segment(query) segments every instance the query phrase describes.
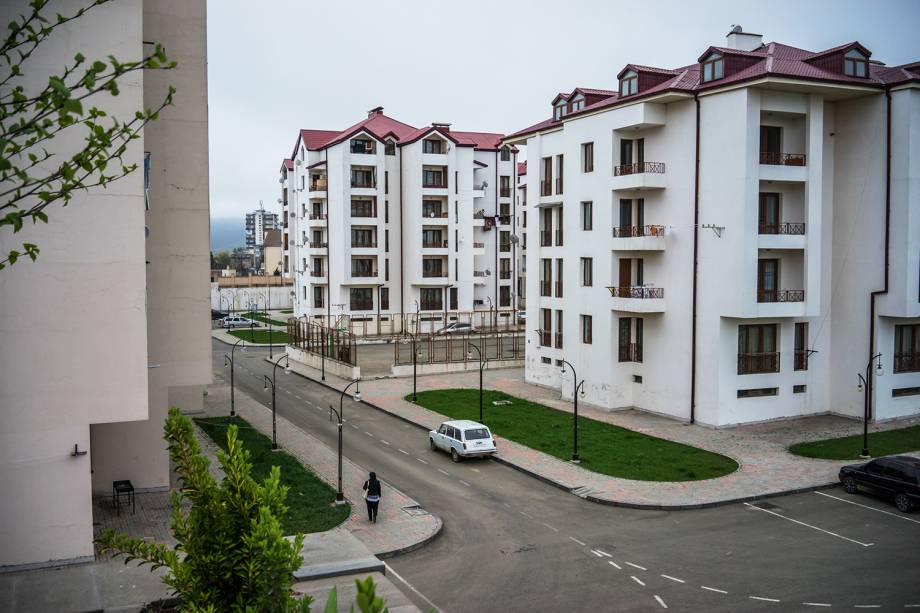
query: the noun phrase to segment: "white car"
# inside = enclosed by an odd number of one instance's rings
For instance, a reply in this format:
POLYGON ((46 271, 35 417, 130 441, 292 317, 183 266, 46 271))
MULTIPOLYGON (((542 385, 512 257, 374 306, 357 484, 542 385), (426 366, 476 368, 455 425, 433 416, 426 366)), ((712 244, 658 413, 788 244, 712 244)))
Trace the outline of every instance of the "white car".
POLYGON ((454 322, 436 331, 436 334, 440 335, 461 334, 469 334, 478 332, 478 328, 469 323, 454 322))
POLYGON ((497 450, 495 442, 489 429, 484 425, 474 421, 466 420, 457 420, 443 422, 437 430, 429 431, 429 443, 432 450, 440 449, 449 453, 454 462, 459 462, 461 458, 472 457, 482 457, 494 454, 497 450))
POLYGON ((220 320, 221 327, 229 328, 240 327, 248 327, 252 325, 258 326, 258 323, 245 317, 237 316, 229 316, 220 320))

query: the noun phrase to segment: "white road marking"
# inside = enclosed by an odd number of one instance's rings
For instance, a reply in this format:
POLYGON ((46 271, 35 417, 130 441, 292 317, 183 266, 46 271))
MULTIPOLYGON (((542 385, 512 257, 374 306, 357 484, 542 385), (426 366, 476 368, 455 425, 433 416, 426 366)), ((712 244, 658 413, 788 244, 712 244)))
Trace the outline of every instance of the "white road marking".
POLYGON ((775 602, 780 602, 780 600, 778 599, 754 596, 749 596, 749 599, 758 600, 758 601, 775 602))
POLYGON ((358 428, 360 427, 355 424, 351 424, 351 428, 352 427, 355 429, 360 429, 358 428))
POLYGON ((292 392, 289 390, 284 390, 286 394, 292 395, 292 392))
POLYGON ((463 480, 459 480, 460 483, 467 487, 471 487, 471 485, 465 481, 463 480))
POLYGON ((371 437, 375 437, 374 436, 371 432, 365 431, 364 433, 369 436, 371 437))
POLYGON ((920 608, 920 604, 907 604, 903 606, 906 608, 920 608))
POLYGON ((571 536, 568 537, 568 538, 573 541, 582 546, 586 546, 586 543, 583 542, 571 536))
POLYGON ((428 462, 420 458, 416 458, 417 461, 426 465, 428 464, 428 462))
POLYGON ((881 608, 881 605, 877 604, 871 604, 867 605, 854 605, 854 608, 881 608))
POLYGON ((615 562, 611 560, 607 562, 616 568, 616 569, 621 570, 623 569, 615 562))
POLYGON ((612 557, 612 555, 602 550, 598 549, 597 550, 597 551, 606 557, 612 557))
POLYGON ((519 511, 520 514, 530 519, 533 519, 533 516, 523 511, 519 511))
POLYGON ((591 554, 592 553, 598 557, 604 557, 600 552, 595 550, 591 550, 591 554))
POLYGON ((479 469, 475 468, 471 468, 472 471, 478 473, 482 472, 479 469))
POLYGON ((381 439, 380 442, 385 445, 390 446, 391 444, 385 440, 381 439))
POLYGON ((559 531, 558 529, 546 523, 541 524, 553 531, 558 533, 559 531))
POLYGON ((685 583, 685 581, 681 579, 664 574, 661 574, 660 576, 667 579, 680 583, 685 583))
POLYGON ((855 502, 834 496, 822 492, 816 491, 813 493, 829 498, 864 508, 912 522, 920 524, 920 520, 913 519, 902 514, 898 514, 855 502))
POLYGON ((626 564, 638 569, 645 571, 647 571, 647 568, 641 566, 630 562, 629 561, 625 561, 626 564))
POLYGON ((654 595, 655 600, 660 604, 662 608, 667 609, 668 607, 664 601, 657 595, 654 595))
POLYGON ((815 526, 786 516, 780 514, 775 512, 752 505, 749 503, 743 503, 751 509, 755 509, 787 520, 800 525, 811 528, 823 533, 866 547, 872 546, 874 543, 864 543, 815 526))
POLYGON ((728 592, 723 590, 706 586, 702 585, 701 584, 701 589, 702 589, 723 594, 728 594, 728 592))
POLYGON ((508 508, 511 508, 511 505, 507 503, 503 503, 504 506, 508 508))
POLYGON ((631 576, 632 579, 641 586, 645 586, 645 583, 635 576, 631 576))
POLYGON ((447 476, 449 476, 449 474, 448 472, 444 470, 439 468, 438 471, 439 472, 447 476))
POLYGON ((296 394, 294 395, 297 399, 302 400, 304 399, 300 396, 296 394))
POLYGON ((399 452, 408 456, 409 454, 410 456, 409 452, 406 451, 401 449, 398 449, 399 452))
POLYGON ((829 607, 832 605, 827 603, 822 603, 802 602, 803 606, 810 606, 825 607, 829 607))
POLYGON ((410 589, 414 593, 421 598, 438 613, 445 613, 440 609, 434 603, 410 584, 402 577, 390 566, 384 562, 384 567, 385 565, 387 576, 391 575, 396 578, 410 589))

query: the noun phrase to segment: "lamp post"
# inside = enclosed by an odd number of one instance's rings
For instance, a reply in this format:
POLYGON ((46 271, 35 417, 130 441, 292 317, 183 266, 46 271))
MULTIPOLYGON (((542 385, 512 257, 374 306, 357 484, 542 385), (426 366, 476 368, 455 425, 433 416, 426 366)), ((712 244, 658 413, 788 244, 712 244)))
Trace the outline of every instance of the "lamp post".
MULTIPOLYGON (((233 346, 229 355, 225 354, 225 367, 229 366, 231 374, 231 406, 230 417, 235 416, 235 389, 234 374, 235 370, 234 365, 234 353, 237 346, 244 342, 244 339, 239 339, 233 346)), ((245 344, 242 344, 241 351, 245 352, 245 344)))
POLYGON ((224 295, 223 294, 219 294, 219 306, 222 311, 223 309, 223 305, 225 300, 226 300, 228 308, 226 314, 228 315, 230 314, 230 310, 232 306, 229 299, 224 295))
POLYGON ((578 381, 577 375, 575 370, 571 363, 563 359, 561 361, 563 365, 561 370, 561 374, 565 374, 565 368, 566 364, 572 370, 573 376, 573 398, 574 402, 573 425, 573 453, 571 461, 576 464, 580 463, 580 459, 578 453, 578 439, 577 435, 578 429, 577 425, 578 411, 578 403, 579 389, 581 389, 581 394, 584 395, 583 386, 585 380, 578 381))
POLYGON ((484 424, 483 417, 483 371, 487 361, 483 359, 483 355, 479 346, 473 345, 469 345, 469 349, 467 353, 467 358, 472 359, 472 353, 471 349, 475 349, 478 355, 480 364, 479 367, 479 422, 484 424))
POLYGON ((354 379, 341 391, 340 398, 340 402, 339 415, 343 418, 344 413, 343 410, 343 404, 344 398, 348 389, 353 385, 358 385, 352 399, 356 402, 361 402, 361 395, 359 387, 359 383, 360 379, 354 379))
POLYGON ((325 362, 326 340, 326 332, 328 324, 328 317, 327 320, 323 325, 321 329, 321 380, 325 382, 325 362))
POLYGON ((343 436, 343 421, 341 417, 341 413, 336 411, 332 405, 329 405, 330 417, 331 422, 333 414, 337 417, 338 437, 338 485, 336 495, 335 504, 338 505, 345 504, 342 482, 342 458, 343 436))
POLYGON ((487 301, 488 299, 489 307, 489 320, 490 328, 494 329, 494 321, 492 316, 493 302, 491 298, 491 296, 486 296, 487 301))
POLYGON ((286 359, 285 374, 290 374, 289 360, 287 354, 283 354, 274 362, 271 379, 267 375, 263 375, 264 381, 264 390, 267 391, 269 384, 271 385, 272 401, 272 450, 278 450, 276 435, 276 370, 282 359, 286 359))
POLYGON ((412 402, 417 402, 417 359, 419 356, 420 352, 417 347, 417 335, 407 330, 403 332, 411 338, 413 362, 413 389, 412 402))
POLYGON ((870 358, 867 364, 865 377, 861 374, 857 372, 858 380, 857 390, 864 393, 864 417, 863 448, 861 454, 861 458, 869 458, 868 439, 868 425, 870 401, 872 386, 872 362, 876 360, 875 376, 880 377, 885 373, 880 360, 882 354, 878 353, 870 358))

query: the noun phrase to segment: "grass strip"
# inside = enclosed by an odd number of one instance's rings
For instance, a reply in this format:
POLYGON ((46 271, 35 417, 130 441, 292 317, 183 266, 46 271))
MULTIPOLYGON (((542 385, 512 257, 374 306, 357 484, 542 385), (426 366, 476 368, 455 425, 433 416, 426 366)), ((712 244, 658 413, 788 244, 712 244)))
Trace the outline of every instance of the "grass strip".
MULTIPOLYGON (((863 447, 863 438, 862 433, 850 436, 800 443, 790 446, 789 451, 793 454, 809 458, 839 460, 858 460, 863 447)), ((908 427, 869 433, 869 449, 873 457, 897 454, 907 452, 920 451, 920 424, 908 427)))
POLYGON ((236 337, 255 344, 267 344, 270 342, 269 338, 270 333, 271 344, 286 344, 288 341, 288 336, 286 332, 280 331, 272 331, 271 334, 268 330, 262 329, 251 330, 249 329, 230 330, 228 333, 236 337))

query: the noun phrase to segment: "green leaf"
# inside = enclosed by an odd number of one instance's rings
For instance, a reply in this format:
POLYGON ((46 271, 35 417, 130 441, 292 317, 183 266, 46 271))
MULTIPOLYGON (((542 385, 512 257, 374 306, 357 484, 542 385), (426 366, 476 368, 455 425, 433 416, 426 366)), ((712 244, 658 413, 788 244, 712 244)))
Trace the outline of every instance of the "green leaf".
POLYGON ((324 613, 338 613, 337 596, 337 589, 334 585, 330 592, 324 609, 324 613))

